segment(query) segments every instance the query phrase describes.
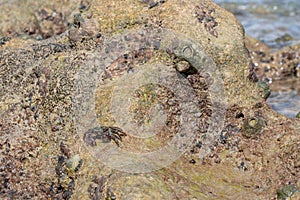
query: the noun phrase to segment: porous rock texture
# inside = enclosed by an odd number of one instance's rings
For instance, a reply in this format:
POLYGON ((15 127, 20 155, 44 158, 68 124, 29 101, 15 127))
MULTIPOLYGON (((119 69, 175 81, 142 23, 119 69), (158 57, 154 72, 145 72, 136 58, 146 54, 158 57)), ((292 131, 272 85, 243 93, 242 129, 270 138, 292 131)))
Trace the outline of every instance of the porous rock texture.
MULTIPOLYGON (((71 25, 62 29, 49 29, 37 31, 47 40, 36 41, 32 39, 25 40, 12 34, 1 42, 0 51, 0 152, 0 199, 254 199, 299 198, 297 191, 300 187, 300 123, 299 119, 288 119, 272 110, 265 102, 265 88, 259 87, 249 55, 244 43, 244 29, 232 14, 208 0, 167 0, 163 1, 129 0, 108 0, 77 3, 73 1, 53 1, 53 4, 63 2, 70 5, 68 13, 74 13, 74 19, 69 21, 71 25), (209 148, 210 152, 203 157, 199 156, 201 149, 201 138, 206 134, 211 113, 208 77, 192 70, 183 70, 193 68, 192 64, 169 52, 143 49, 139 52, 130 52, 106 68, 103 84, 113 84, 115 80, 126 77, 126 73, 138 71, 139 66, 161 64, 176 68, 189 82, 195 94, 201 114, 195 139, 187 151, 170 165, 158 170, 146 173, 127 173, 110 168, 94 156, 91 149, 95 141, 85 140, 83 134, 79 133, 73 108, 78 77, 77 72, 84 66, 99 67, 98 54, 104 49, 103 45, 113 37, 131 31, 137 31, 142 28, 170 30, 193 41, 212 59, 221 75, 225 91, 223 99, 227 101, 224 126, 216 139, 209 148), (186 66, 179 68, 178 63, 186 66), (114 66, 120 66, 116 71, 114 66)), ((173 98, 175 104, 161 103, 168 114, 167 118, 170 122, 170 129, 163 130, 150 142, 133 141, 128 133, 121 142, 119 137, 113 138, 108 135, 105 142, 132 151, 149 151, 153 148, 165 144, 167 139, 172 137, 180 119, 176 118, 177 112, 172 110, 180 105, 167 88, 148 85, 138 89, 136 107, 131 107, 133 112, 143 112, 156 102, 163 102, 173 98)), ((99 126, 115 126, 114 121, 105 110, 111 97, 109 87, 95 93, 95 104, 99 126)), ((20 27, 29 25, 25 16, 16 25, 10 17, 5 23, 10 23, 10 31, 1 32, 1 36, 6 37, 9 32, 21 33, 20 27)), ((12 3, 4 5, 21 12, 24 8, 12 3)), ((145 117, 136 115, 136 121, 142 123, 145 117)), ((49 12, 40 10, 40 17, 49 12)), ((34 2, 27 0, 28 6, 34 2)), ((97 141, 97 145, 101 145, 101 140, 97 141)))

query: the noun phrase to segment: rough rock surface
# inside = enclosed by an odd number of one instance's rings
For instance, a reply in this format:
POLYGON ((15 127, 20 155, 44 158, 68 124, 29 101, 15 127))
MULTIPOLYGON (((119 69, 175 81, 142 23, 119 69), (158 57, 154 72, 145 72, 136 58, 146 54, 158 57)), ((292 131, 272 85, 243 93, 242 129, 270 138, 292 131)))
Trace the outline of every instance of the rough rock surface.
POLYGON ((255 66, 255 72, 259 79, 271 83, 280 80, 284 80, 294 78, 299 79, 300 75, 300 46, 299 42, 293 45, 283 48, 279 50, 271 50, 268 46, 261 42, 255 39, 250 37, 246 37, 246 46, 251 53, 251 57, 255 66))
POLYGON ((85 1, 81 1, 77 0, 71 1, 51 1, 47 2, 41 1, 34 1, 28 0, 20 1, 16 1, 1 1, 0 6, 1 6, 0 21, 1 30, 0 31, 0 37, 4 36, 9 37, 17 37, 28 38, 43 39, 51 37, 51 36, 63 33, 68 28, 68 24, 73 17, 73 12, 78 10, 78 8, 85 9, 89 4, 85 1))
MULTIPOLYGON (((123 1, 93 1, 87 9, 82 11, 81 15, 75 15, 71 27, 62 34, 42 41, 26 40, 16 38, 3 42, 0 47, 0 153, 0 195, 1 199, 172 199, 284 199, 291 196, 299 199, 300 155, 300 119, 288 119, 271 110, 265 102, 265 89, 257 86, 256 79, 244 41, 244 31, 241 25, 233 15, 209 1, 183 0, 149 1, 125 0, 123 1), (149 173, 135 174, 118 171, 108 167, 92 155, 90 150, 95 144, 100 145, 99 138, 103 141, 127 150, 151 151, 151 148, 163 145, 178 127, 177 108, 180 104, 169 89, 161 87, 141 87, 137 92, 137 104, 129 109, 134 113, 142 113, 157 101, 161 102, 168 114, 170 129, 163 130, 150 142, 131 140, 131 136, 120 135, 120 129, 92 129, 85 135, 78 133, 73 105, 78 84, 78 72, 84 66, 99 67, 104 71, 103 84, 114 84, 114 80, 119 80, 149 63, 153 66, 162 63, 181 74, 188 80, 195 94, 201 114, 195 138, 190 148, 182 156, 169 166, 149 173), (209 138, 207 132, 212 103, 208 88, 210 84, 205 74, 195 72, 191 63, 171 53, 144 49, 137 52, 130 52, 109 65, 105 71, 99 62, 98 55, 105 49, 103 45, 113 37, 142 27, 173 30, 200 45, 207 56, 212 58, 221 74, 225 90, 224 98, 227 102, 227 109, 224 126, 211 147, 201 146, 201 139, 209 138), (205 157, 199 157, 202 148, 211 150, 205 157), (97 137, 100 131, 110 134, 97 137)), ((95 108, 99 125, 109 127, 115 125, 106 107, 110 100, 110 91, 108 87, 95 93, 95 108)), ((144 115, 136 115, 136 123, 145 123, 144 115)), ((10 29, 17 33, 22 32, 18 24, 10 29)), ((123 48, 113 45, 107 51, 117 50, 123 48)), ((27 24, 26 17, 19 23, 27 24)), ((74 11, 72 3, 69 13, 74 11)), ((6 37, 7 31, 2 33, 6 37)))

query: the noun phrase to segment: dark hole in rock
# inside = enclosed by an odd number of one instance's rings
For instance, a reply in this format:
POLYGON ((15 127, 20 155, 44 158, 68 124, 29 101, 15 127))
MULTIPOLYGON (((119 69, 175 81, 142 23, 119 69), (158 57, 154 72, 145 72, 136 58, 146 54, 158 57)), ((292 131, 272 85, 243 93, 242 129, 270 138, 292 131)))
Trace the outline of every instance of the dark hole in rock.
POLYGON ((237 118, 244 118, 244 114, 241 112, 237 114, 236 117, 237 118))

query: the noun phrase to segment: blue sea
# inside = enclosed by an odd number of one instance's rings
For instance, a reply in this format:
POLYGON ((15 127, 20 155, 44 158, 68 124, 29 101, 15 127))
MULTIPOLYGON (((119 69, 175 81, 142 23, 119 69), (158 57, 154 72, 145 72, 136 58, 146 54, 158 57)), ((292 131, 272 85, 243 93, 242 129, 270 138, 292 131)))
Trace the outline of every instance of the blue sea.
POLYGON ((300 42, 300 0, 214 0, 214 2, 234 13, 236 17, 240 20, 244 27, 247 34, 264 42, 268 45, 274 48, 278 48, 292 44, 300 42))
MULTIPOLYGON (((297 43, 298 45, 300 42, 300 0, 215 0, 216 3, 235 14, 236 17, 240 20, 244 27, 247 34, 262 41, 275 50, 290 45, 297 43)), ((291 80, 282 81, 279 83, 272 83, 271 88, 271 95, 266 102, 276 111, 291 118, 294 118, 300 110, 300 79, 296 79, 291 81, 291 80)))

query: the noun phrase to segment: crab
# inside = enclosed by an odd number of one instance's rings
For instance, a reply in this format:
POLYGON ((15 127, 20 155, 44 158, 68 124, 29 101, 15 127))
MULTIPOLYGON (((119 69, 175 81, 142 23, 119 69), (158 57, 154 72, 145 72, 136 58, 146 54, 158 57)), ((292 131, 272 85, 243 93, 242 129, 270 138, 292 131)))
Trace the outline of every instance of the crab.
POLYGON ((89 129, 86 133, 85 131, 83 139, 86 144, 93 147, 96 146, 97 146, 96 139, 99 139, 103 141, 101 142, 107 143, 113 140, 117 146, 119 146, 121 141, 122 141, 122 137, 127 135, 123 130, 117 127, 113 127, 99 126, 100 127, 96 127, 89 129))

